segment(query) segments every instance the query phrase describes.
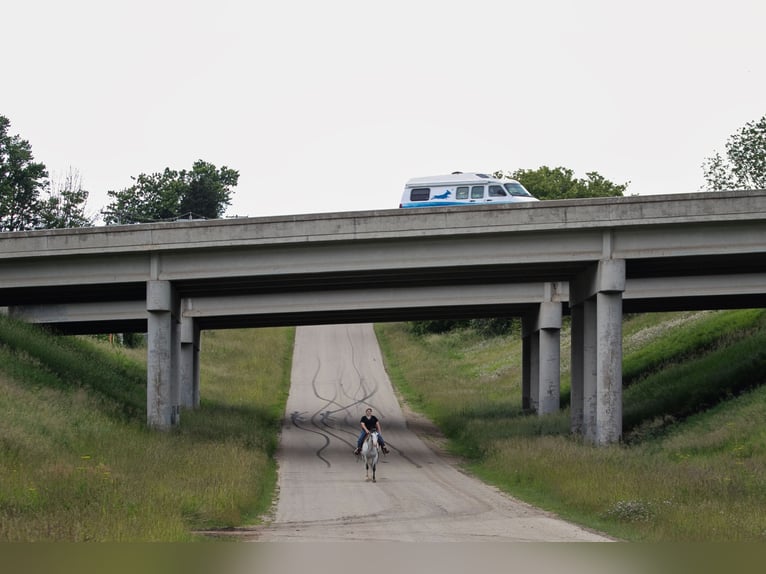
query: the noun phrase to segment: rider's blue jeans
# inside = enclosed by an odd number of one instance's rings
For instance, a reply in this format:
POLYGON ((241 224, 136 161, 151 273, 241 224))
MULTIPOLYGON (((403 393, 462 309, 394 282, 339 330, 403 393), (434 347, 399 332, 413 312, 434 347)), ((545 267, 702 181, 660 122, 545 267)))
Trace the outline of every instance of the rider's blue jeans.
MULTIPOLYGON (((358 438, 357 444, 358 448, 362 449, 361 448, 367 433, 365 432, 367 431, 362 430, 358 438)), ((379 432, 378 434, 378 441, 380 445, 380 446, 384 446, 385 442, 381 434, 379 432)))

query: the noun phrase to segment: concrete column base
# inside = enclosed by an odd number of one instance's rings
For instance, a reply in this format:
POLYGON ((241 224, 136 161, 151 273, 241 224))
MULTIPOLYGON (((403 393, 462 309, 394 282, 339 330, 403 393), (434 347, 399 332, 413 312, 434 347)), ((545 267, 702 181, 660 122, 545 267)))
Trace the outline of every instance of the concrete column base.
POLYGON ((523 322, 523 400, 527 403, 525 407, 540 415, 552 413, 558 411, 560 407, 560 333, 562 319, 562 305, 558 302, 542 302, 536 316, 523 322))
POLYGON ((530 331, 532 330, 529 319, 522 317, 522 410, 525 412, 532 412, 531 400, 532 354, 532 344, 530 331))
POLYGON ((604 260, 578 279, 570 288, 570 303, 572 310, 572 420, 571 425, 572 431, 581 433, 586 441, 601 445, 618 442, 622 435, 622 295, 625 285, 625 262, 621 260, 604 260))
POLYGON ((148 334, 147 339, 147 423, 149 427, 164 430, 180 424, 179 370, 180 356, 180 329, 178 323, 180 307, 172 285, 169 281, 148 281, 147 287, 148 334))
POLYGON ((570 307, 571 321, 570 340, 570 429, 573 434, 580 436, 583 432, 584 401, 583 376, 584 315, 584 310, 582 304, 570 307))
POLYGON ((200 396, 199 387, 199 362, 200 340, 200 330, 194 319, 181 317, 181 332, 180 351, 181 355, 180 368, 180 403, 182 408, 195 409, 199 407, 200 396))

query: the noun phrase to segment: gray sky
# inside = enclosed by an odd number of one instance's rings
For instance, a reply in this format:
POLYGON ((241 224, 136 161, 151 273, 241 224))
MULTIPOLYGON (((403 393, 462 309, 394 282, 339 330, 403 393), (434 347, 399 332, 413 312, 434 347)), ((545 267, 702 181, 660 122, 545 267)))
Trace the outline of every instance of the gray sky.
POLYGON ((267 215, 396 208, 406 179, 454 171, 493 171, 565 166, 580 177, 593 170, 616 183, 630 182, 626 194, 660 194, 698 191, 702 183, 702 160, 724 150, 727 138, 741 127, 766 115, 766 2, 762 0, 645 0, 637 3, 614 0, 390 0, 376 3, 360 0, 196 1, 29 0, 6 3, 0 14, 4 50, 0 94, 0 113, 11 120, 11 132, 29 141, 37 161, 45 163, 54 178, 77 169, 90 196, 89 207, 95 212, 107 204, 106 191, 129 187, 132 176, 170 169, 188 169, 199 159, 238 170, 241 174, 228 215, 267 215))

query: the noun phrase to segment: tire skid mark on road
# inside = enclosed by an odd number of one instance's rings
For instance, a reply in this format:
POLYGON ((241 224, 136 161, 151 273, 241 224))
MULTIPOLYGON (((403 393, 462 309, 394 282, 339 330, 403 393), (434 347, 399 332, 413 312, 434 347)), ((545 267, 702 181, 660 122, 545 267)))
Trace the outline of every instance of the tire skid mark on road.
POLYGON ((320 436, 324 439, 325 443, 316 453, 317 458, 323 461, 327 467, 331 467, 331 462, 322 456, 322 451, 329 446, 329 438, 323 433, 313 429, 305 427, 300 424, 303 420, 304 412, 294 411, 290 416, 293 426, 300 430, 307 432, 316 434, 320 436))
MULTIPOLYGON (((337 399, 338 391, 338 385, 333 385, 334 395, 331 397, 325 397, 318 391, 317 381, 321 367, 321 361, 320 359, 312 380, 312 388, 314 396, 324 403, 316 409, 311 418, 311 422, 318 431, 329 437, 333 437, 351 447, 353 443, 348 438, 341 435, 340 432, 353 436, 353 433, 342 429, 338 432, 331 432, 336 428, 333 423, 333 418, 336 413, 345 411, 347 407, 343 406, 337 399), (330 406, 335 406, 339 408, 331 409, 330 406)), ((334 380, 338 381, 339 377, 334 380)))
POLYGON ((374 385, 372 389, 368 391, 366 383, 366 379, 359 367, 357 354, 358 354, 354 339, 351 336, 350 330, 347 328, 345 332, 349 347, 351 350, 351 364, 356 374, 355 378, 358 382, 357 387, 351 395, 346 394, 353 402, 345 408, 348 410, 361 404, 368 404, 373 406, 369 399, 377 393, 378 389, 377 381, 374 381, 374 385), (362 392, 362 398, 356 398, 360 389, 362 392))
POLYGON ((326 425, 317 422, 317 417, 324 418, 321 413, 328 412, 328 407, 334 404, 339 406, 334 397, 329 398, 321 396, 317 387, 317 380, 322 368, 322 364, 321 359, 317 359, 317 365, 314 371, 311 383, 314 396, 324 403, 310 415, 310 422, 314 429, 304 429, 320 435, 324 438, 325 444, 317 450, 316 456, 322 460, 329 467, 333 466, 331 462, 323 456, 323 452, 331 445, 331 436, 346 443, 343 438, 326 430, 326 425))
POLYGON ((325 443, 315 452, 315 456, 321 460, 328 468, 332 468, 332 463, 323 455, 324 451, 331 445, 331 436, 348 444, 350 443, 343 438, 326 430, 327 425, 323 425, 315 420, 317 416, 324 419, 324 413, 328 412, 327 407, 332 404, 341 405, 335 401, 334 397, 329 399, 321 396, 317 389, 317 380, 322 367, 321 359, 317 359, 317 363, 311 382, 314 394, 318 399, 323 400, 325 404, 313 412, 309 418, 309 423, 305 423, 305 415, 309 413, 306 411, 300 412, 295 410, 291 415, 291 421, 294 427, 305 432, 309 432, 321 436, 325 443), (309 428, 308 424, 310 424, 313 428, 309 428))
MULTIPOLYGON (((338 386, 343 387, 339 375, 335 380, 339 382, 334 386, 335 394, 331 397, 322 395, 318 389, 318 380, 322 367, 321 359, 318 359, 311 382, 313 394, 322 404, 314 411, 309 420, 314 429, 298 427, 303 430, 324 436, 325 444, 316 452, 316 456, 322 460, 328 467, 333 466, 331 462, 323 456, 323 452, 330 446, 332 437, 351 447, 355 446, 355 432, 342 429, 338 432, 334 432, 333 417, 338 412, 348 413, 352 405, 344 405, 337 400, 338 386), (341 432, 347 436, 342 436, 341 432), (352 436, 350 440, 348 435, 352 436)), ((358 366, 354 364, 355 370, 359 376, 358 366)), ((361 375, 356 378, 361 379, 361 375)))

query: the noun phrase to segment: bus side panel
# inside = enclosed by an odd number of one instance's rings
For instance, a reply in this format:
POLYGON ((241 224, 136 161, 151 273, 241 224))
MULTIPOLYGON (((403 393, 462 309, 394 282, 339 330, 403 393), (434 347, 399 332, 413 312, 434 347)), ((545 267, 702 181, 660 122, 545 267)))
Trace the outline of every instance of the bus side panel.
POLYGON ((410 196, 411 188, 405 189, 400 207, 405 208, 428 207, 438 207, 460 205, 475 203, 477 201, 465 200, 457 200, 455 197, 456 193, 455 186, 432 186, 429 199, 421 201, 411 201, 410 196))

